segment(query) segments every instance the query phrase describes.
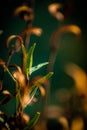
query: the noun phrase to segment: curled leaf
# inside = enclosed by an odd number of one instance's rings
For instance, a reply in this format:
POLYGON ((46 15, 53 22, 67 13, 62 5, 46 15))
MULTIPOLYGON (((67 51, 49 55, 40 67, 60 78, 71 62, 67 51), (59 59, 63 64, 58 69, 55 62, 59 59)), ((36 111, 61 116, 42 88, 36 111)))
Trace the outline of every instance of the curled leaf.
POLYGON ((45 97, 46 94, 45 89, 44 87, 40 86, 39 85, 40 94, 41 92, 41 97, 45 97))
POLYGON ((22 72, 22 71, 21 67, 15 64, 10 64, 9 67, 16 68, 21 74, 22 72))
POLYGON ((13 46, 13 50, 14 49, 17 51, 19 51, 23 43, 22 37, 18 35, 13 35, 9 36, 6 42, 6 47, 9 48, 9 44, 10 44, 12 40, 16 39, 15 46, 13 46))
POLYGON ((33 34, 37 36, 40 36, 42 33, 42 29, 38 27, 31 27, 29 28, 28 28, 22 31, 20 35, 23 36, 33 34))
POLYGON ((26 12, 25 11, 30 13, 31 11, 32 13, 32 9, 30 8, 26 5, 21 5, 23 6, 19 6, 16 10, 15 8, 14 14, 17 15, 19 15, 22 11, 26 12))
POLYGON ((58 10, 62 8, 63 8, 62 4, 58 3, 53 3, 48 6, 48 11, 56 18, 61 21, 65 20, 64 19, 64 15, 62 14, 63 13, 58 10))
POLYGON ((0 102, 0 105, 6 104, 7 102, 11 100, 12 96, 12 94, 7 90, 3 90, 1 94, 5 96, 0 102))
POLYGON ((65 33, 66 33, 70 32, 75 34, 76 35, 80 35, 81 34, 81 30, 79 26, 75 25, 68 25, 60 27, 59 32, 60 34, 65 33))
POLYGON ((22 117, 26 123, 29 123, 30 119, 29 115, 25 113, 24 114, 23 112, 22 117))
POLYGON ((26 83, 25 82, 25 78, 24 74, 19 72, 20 71, 15 71, 13 74, 14 78, 18 81, 21 87, 24 88, 26 83))
POLYGON ((32 86, 31 88, 27 90, 27 88, 21 98, 21 104, 23 109, 27 107, 27 105, 29 105, 32 101, 36 93, 38 88, 36 86, 32 86))
POLYGON ((44 87, 40 85, 39 84, 38 88, 40 92, 40 96, 38 97, 35 96, 33 100, 33 102, 37 102, 41 100, 45 97, 46 93, 46 91, 44 87))
POLYGON ((48 74, 40 78, 34 82, 34 86, 38 86, 43 84, 45 82, 53 75, 53 72, 49 72, 48 74))
POLYGON ((53 48, 57 49, 58 47, 57 42, 60 37, 64 34, 69 33, 71 33, 78 37, 79 36, 81 35, 81 30, 79 26, 71 24, 72 25, 68 25, 62 26, 56 30, 53 34, 51 38, 51 48, 55 49, 53 48))
POLYGON ((44 77, 38 76, 36 77, 32 80, 30 82, 30 86, 34 86, 37 87, 40 93, 40 94, 37 98, 37 92, 33 100, 33 102, 35 102, 39 101, 43 98, 45 97, 46 93, 46 91, 44 87, 45 87, 48 82, 48 79, 46 79, 42 82, 41 82, 38 84, 35 83, 37 82, 42 78, 44 77))
POLYGON ((73 63, 68 63, 65 67, 65 71, 69 76, 73 78, 75 85, 76 88, 78 93, 82 95, 85 95, 87 98, 87 93, 86 95, 87 89, 87 75, 85 71, 80 67, 77 65, 73 63))
POLYGON ((20 6, 14 10, 14 16, 18 16, 22 17, 25 21, 32 21, 34 18, 34 13, 33 9, 27 6, 28 5, 23 5, 21 6, 20 6))
MULTIPOLYGON (((42 77, 36 77, 35 80, 34 78, 32 82, 30 82, 30 86, 32 86, 30 89, 30 95, 33 89, 34 90, 37 89, 35 90, 39 89, 40 90, 40 94, 41 94, 40 98, 36 99, 34 98, 34 100, 32 101, 36 102, 43 98, 45 95, 45 88, 44 90, 43 85, 46 81, 47 83, 47 81, 53 74, 53 72, 49 72, 48 74, 42 77)), ((34 93, 34 97, 35 96, 36 93, 34 93)))

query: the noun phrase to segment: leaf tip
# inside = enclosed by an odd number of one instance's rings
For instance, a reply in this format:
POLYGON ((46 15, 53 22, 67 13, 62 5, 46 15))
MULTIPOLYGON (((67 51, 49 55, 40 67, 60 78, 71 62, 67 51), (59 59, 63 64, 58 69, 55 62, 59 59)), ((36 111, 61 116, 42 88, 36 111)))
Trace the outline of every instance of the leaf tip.
POLYGON ((54 73, 55 72, 50 72, 50 75, 53 75, 54 73))
POLYGON ((36 44, 36 43, 33 44, 35 48, 36 44))
POLYGON ((40 112, 36 112, 37 115, 40 115, 40 112))

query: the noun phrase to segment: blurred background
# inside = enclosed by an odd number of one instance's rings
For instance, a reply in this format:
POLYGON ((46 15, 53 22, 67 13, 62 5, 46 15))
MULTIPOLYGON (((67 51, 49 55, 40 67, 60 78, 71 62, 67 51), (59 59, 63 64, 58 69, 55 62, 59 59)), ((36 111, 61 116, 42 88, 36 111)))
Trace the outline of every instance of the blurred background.
MULTIPOLYGON (((49 88, 47 88, 46 107, 47 112, 45 116, 48 118, 52 118, 50 117, 57 118, 55 117, 56 115, 59 120, 59 117, 66 117, 70 122, 72 116, 78 114, 76 115, 81 115, 84 117, 87 113, 87 57, 87 9, 85 1, 73 0, 43 0, 45 1, 37 0, 0 0, 0 36, 0 58, 1 58, 5 61, 7 61, 8 57, 8 51, 6 47, 6 39, 11 35, 15 34, 20 34, 26 27, 26 22, 20 17, 12 15, 16 8, 24 4, 26 4, 34 9, 34 19, 32 23, 32 26, 41 28, 43 33, 39 36, 35 35, 32 34, 30 37, 30 41, 29 46, 36 42, 36 46, 34 54, 34 64, 32 65, 36 65, 39 63, 45 62, 49 61, 49 65, 43 68, 36 72, 31 76, 37 76, 37 75, 41 76, 46 74, 48 72, 53 70, 54 74, 50 80, 49 86, 45 86, 49 88), (55 2, 57 6, 54 6, 55 9, 51 10, 52 6, 55 2), (60 3, 63 6, 59 6, 60 3), (52 116, 51 113, 55 113, 52 116), (58 14, 59 12, 58 17, 57 16, 57 12, 58 14)), ((38 103, 34 105, 35 104, 32 105, 28 108, 26 110, 32 116, 35 111, 40 111, 42 112, 42 116, 44 116, 44 100, 43 100, 38 103)), ((0 108, 10 115, 13 111, 14 114, 15 104, 13 104, 11 108, 10 104, 13 103, 12 101, 6 105, 8 106, 6 107, 4 106, 0 108), (7 108, 10 110, 10 107, 12 111, 8 111, 7 108)), ((19 65, 21 65, 20 53, 16 53, 13 57, 11 61, 11 63, 15 63, 19 65)), ((15 90, 15 88, 12 88, 11 84, 9 82, 9 77, 6 81, 4 86, 7 87, 11 91, 15 90)), ((0 71, 2 72, 1 68, 0 71)))

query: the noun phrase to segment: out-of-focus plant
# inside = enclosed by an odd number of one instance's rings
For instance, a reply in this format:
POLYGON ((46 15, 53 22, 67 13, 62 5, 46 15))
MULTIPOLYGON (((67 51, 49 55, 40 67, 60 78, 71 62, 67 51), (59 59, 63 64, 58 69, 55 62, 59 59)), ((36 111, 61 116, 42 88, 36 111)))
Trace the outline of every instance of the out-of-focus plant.
POLYGON ((68 25, 64 24, 64 23, 67 18, 70 17, 71 12, 72 14, 72 9, 71 7, 73 6, 72 2, 68 1, 67 0, 66 6, 60 3, 56 2, 52 3, 48 5, 48 10, 51 15, 55 18, 57 19, 60 24, 59 23, 59 27, 57 27, 57 28, 52 34, 50 38, 50 55, 49 60, 48 71, 53 70, 54 63, 56 58, 56 56, 60 48, 62 47, 60 43, 59 44, 59 40, 62 35, 71 33, 75 35, 75 38, 79 39, 80 38, 82 33, 81 30, 81 29, 78 25, 74 24, 66 24, 68 25), (67 9, 66 7, 67 5, 67 9))
POLYGON ((69 33, 74 34, 75 38, 78 38, 75 40, 79 40, 79 38, 81 35, 81 30, 79 26, 78 25, 70 24, 71 25, 67 25, 63 26, 65 25, 60 26, 56 31, 55 30, 51 37, 50 42, 50 50, 51 54, 50 52, 49 63, 51 64, 48 65, 48 69, 49 71, 52 70, 54 65, 57 54, 59 50, 62 46, 59 42, 58 40, 59 40, 62 35, 67 34, 69 33))
MULTIPOLYGON (((86 70, 84 70, 78 65, 74 63, 67 63, 69 64, 65 65, 65 69, 64 67, 66 73, 73 79, 74 83, 74 87, 76 94, 73 95, 78 96, 76 98, 78 102, 78 103, 75 101, 74 100, 72 107, 73 105, 72 109, 74 107, 75 110, 78 109, 78 111, 82 112, 84 115, 85 116, 87 116, 87 102, 86 104, 87 100, 87 75, 85 71, 86 70), (77 104, 79 107, 76 107, 77 104)), ((74 113, 74 110, 73 111, 74 113)))
POLYGON ((12 35, 7 38, 6 42, 6 46, 9 51, 9 56, 7 61, 5 62, 1 57, 0 60, 0 67, 1 67, 3 71, 1 75, 2 75, 0 81, 0 95, 4 97, 1 99, 0 100, 0 106, 2 106, 8 103, 11 99, 15 97, 16 104, 15 108, 15 113, 10 116, 10 117, 3 112, 5 111, 0 111, 0 129, 3 130, 3 129, 10 130, 28 130, 32 128, 37 122, 40 116, 40 112, 36 112, 36 113, 33 118, 26 114, 24 110, 28 106, 33 102, 33 103, 37 102, 45 96, 46 92, 45 93, 46 89, 43 86, 53 74, 53 72, 49 72, 44 76, 38 76, 31 80, 30 78, 32 74, 33 73, 42 67, 49 64, 47 63, 49 62, 44 62, 39 64, 35 66, 33 66, 33 56, 36 44, 35 42, 30 48, 29 45, 29 38, 31 34, 34 34, 38 36, 41 34, 42 30, 41 28, 36 27, 32 27, 33 14, 33 10, 32 9, 25 5, 23 5, 15 10, 14 14, 17 16, 22 15, 22 17, 25 21, 27 24, 27 28, 18 35, 12 35), (4 79, 4 73, 8 73, 15 85, 15 91, 16 92, 12 93, 7 89, 5 90, 3 89, 4 79), (21 52, 22 63, 21 64, 23 65, 20 66, 16 64, 11 64, 11 59, 12 59, 15 52, 19 53, 21 52), (37 99, 36 95, 38 90, 40 91, 40 95, 37 99), (25 36, 25 41, 23 40, 23 36, 25 36), (12 71, 10 70, 11 68, 12 70, 12 71), (14 41, 14 45, 13 43, 14 41))

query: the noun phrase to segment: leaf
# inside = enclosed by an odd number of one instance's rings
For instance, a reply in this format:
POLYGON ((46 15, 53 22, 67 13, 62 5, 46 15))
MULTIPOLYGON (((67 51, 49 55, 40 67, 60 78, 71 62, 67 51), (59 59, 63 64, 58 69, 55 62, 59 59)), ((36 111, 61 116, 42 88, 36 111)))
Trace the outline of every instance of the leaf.
POLYGON ((22 48, 23 58, 23 71, 25 74, 26 70, 26 66, 27 54, 24 44, 22 44, 22 48))
POLYGON ((48 74, 43 77, 42 77, 35 82, 34 85, 36 86, 40 86, 38 85, 42 84, 47 80, 53 75, 53 72, 49 72, 48 74))
POLYGON ((17 71, 16 70, 13 74, 14 77, 19 84, 18 86, 22 88, 25 88, 26 84, 25 75, 21 72, 17 71))
POLYGON ((31 47, 28 52, 27 55, 25 65, 25 70, 26 68, 25 72, 27 77, 27 79, 30 73, 30 70, 32 66, 33 62, 33 54, 36 44, 35 44, 32 46, 31 47))
POLYGON ((5 61, 4 63, 3 59, 0 58, 0 65, 3 66, 5 65, 5 61))
POLYGON ((23 43, 23 40, 21 36, 19 35, 12 35, 10 36, 9 36, 6 42, 6 47, 9 48, 9 44, 10 45, 12 40, 16 39, 16 41, 14 45, 14 46, 11 47, 15 49, 15 51, 19 51, 23 43))
POLYGON ((27 108, 27 104, 28 106, 32 101, 36 93, 38 88, 36 86, 32 86, 29 91, 28 96, 25 92, 23 99, 22 97, 23 101, 22 99, 22 104, 23 110, 26 106, 27 108))
POLYGON ((3 90, 1 94, 5 96, 0 102, 0 105, 6 104, 8 102, 12 99, 12 94, 7 90, 3 90))
POLYGON ((34 83, 30 89, 30 90, 29 94, 30 98, 25 107, 31 103, 38 89, 39 88, 42 95, 42 97, 45 93, 42 92, 41 88, 38 87, 42 84, 53 75, 53 72, 49 72, 48 74, 43 77, 42 77, 36 81, 34 83))
POLYGON ((81 67, 74 63, 69 63, 64 67, 66 68, 64 68, 66 73, 71 77, 72 77, 73 81, 74 79, 74 84, 77 90, 77 92, 79 92, 81 94, 85 95, 86 98, 87 96, 87 74, 86 73, 81 67))
POLYGON ((37 98, 36 95, 33 100, 34 104, 35 103, 39 101, 43 99, 41 98, 44 98, 46 94, 46 91, 44 87, 40 85, 39 84, 38 88, 40 92, 40 94, 37 98))
POLYGON ((30 70, 30 74, 31 74, 35 71, 48 64, 48 62, 43 62, 45 63, 41 63, 36 66, 32 67, 30 70))
POLYGON ((2 66, 5 72, 6 70, 7 72, 7 66, 6 66, 4 61, 2 61, 4 60, 0 58, 0 66, 2 66))
POLYGON ((49 72, 48 74, 43 77, 42 77, 35 82, 34 83, 32 87, 31 86, 29 94, 30 98, 25 107, 31 103, 35 95, 37 90, 38 90, 38 88, 40 89, 41 95, 42 96, 44 96, 45 92, 42 91, 45 91, 40 88, 42 87, 39 88, 40 85, 41 84, 42 84, 53 75, 53 72, 49 72))
POLYGON ((32 128, 34 125, 35 127, 35 125, 37 122, 40 116, 40 112, 37 112, 35 115, 30 121, 27 127, 25 128, 24 129, 24 130, 28 130, 32 128))
POLYGON ((33 12, 31 7, 30 9, 27 5, 23 5, 18 7, 17 7, 14 12, 14 15, 17 16, 21 14, 22 12, 31 14, 33 12))
POLYGON ((10 64, 9 67, 17 69, 21 74, 22 72, 22 71, 21 67, 16 64, 10 64))
POLYGON ((24 44, 22 44, 22 51, 24 55, 26 52, 26 50, 24 44))
POLYGON ((23 36, 27 34, 28 35, 33 34, 39 36, 42 34, 42 29, 38 27, 31 27, 29 28, 28 28, 24 30, 21 32, 21 36, 23 36))

